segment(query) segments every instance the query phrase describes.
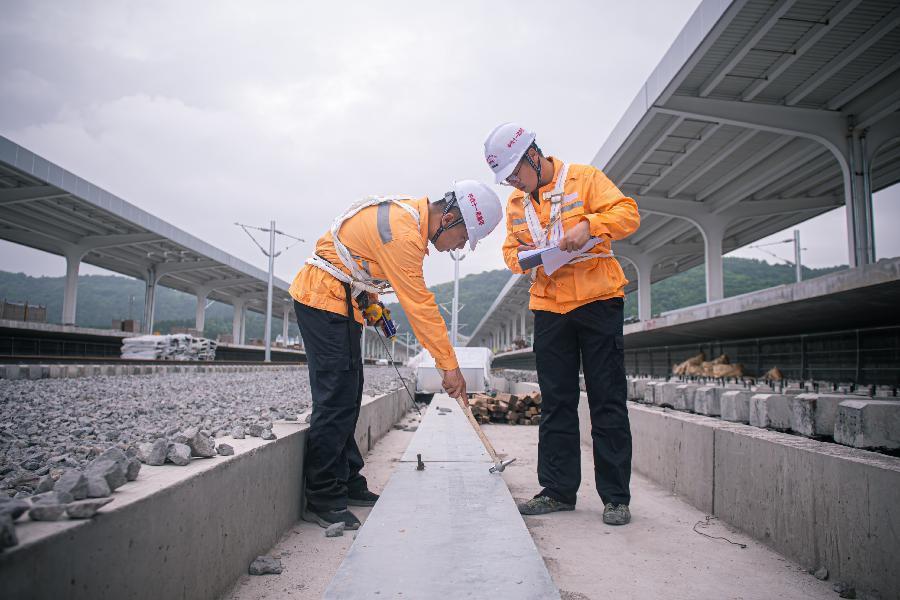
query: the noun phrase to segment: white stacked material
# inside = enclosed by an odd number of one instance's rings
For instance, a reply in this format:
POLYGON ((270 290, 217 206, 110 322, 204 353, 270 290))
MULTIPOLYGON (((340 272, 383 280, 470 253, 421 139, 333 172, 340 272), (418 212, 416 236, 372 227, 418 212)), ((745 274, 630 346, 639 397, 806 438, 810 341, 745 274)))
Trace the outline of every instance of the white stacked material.
POLYGON ((188 334, 174 334, 172 335, 148 335, 123 339, 122 351, 121 355, 123 359, 146 360, 172 360, 176 361, 197 360, 215 360, 216 342, 203 338, 195 338, 188 334))

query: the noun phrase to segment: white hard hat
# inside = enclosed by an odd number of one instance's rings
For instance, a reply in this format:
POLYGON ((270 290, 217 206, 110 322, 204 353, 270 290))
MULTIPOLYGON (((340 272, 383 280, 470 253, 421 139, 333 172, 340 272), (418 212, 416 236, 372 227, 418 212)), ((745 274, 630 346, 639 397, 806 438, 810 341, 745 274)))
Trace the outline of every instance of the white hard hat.
POLYGON ((485 142, 484 147, 485 159, 495 175, 495 183, 502 184, 512 172, 527 150, 536 138, 535 133, 527 130, 515 123, 510 122, 499 125, 490 133, 485 142))
POLYGON ((470 249, 474 250, 478 241, 488 236, 501 221, 503 217, 500 199, 494 191, 486 185, 474 180, 463 180, 454 182, 453 187, 459 209, 467 229, 470 249))

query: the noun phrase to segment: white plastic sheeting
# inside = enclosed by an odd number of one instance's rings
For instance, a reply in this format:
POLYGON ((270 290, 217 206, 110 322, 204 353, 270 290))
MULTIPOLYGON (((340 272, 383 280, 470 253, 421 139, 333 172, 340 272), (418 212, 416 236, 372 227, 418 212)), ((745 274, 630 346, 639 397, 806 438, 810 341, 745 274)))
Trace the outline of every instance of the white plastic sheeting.
MULTIPOLYGON (((469 392, 484 392, 490 388, 491 376, 491 364, 494 354, 486 347, 455 347, 454 349, 469 392)), ((441 382, 442 378, 434 359, 427 350, 423 350, 409 360, 406 365, 416 372, 416 391, 420 393, 434 393, 442 391, 441 382)))
POLYGON ((125 359, 142 360, 171 360, 175 361, 198 360, 214 360, 217 342, 204 338, 196 338, 188 334, 174 334, 170 335, 148 335, 123 339, 121 358, 125 359))

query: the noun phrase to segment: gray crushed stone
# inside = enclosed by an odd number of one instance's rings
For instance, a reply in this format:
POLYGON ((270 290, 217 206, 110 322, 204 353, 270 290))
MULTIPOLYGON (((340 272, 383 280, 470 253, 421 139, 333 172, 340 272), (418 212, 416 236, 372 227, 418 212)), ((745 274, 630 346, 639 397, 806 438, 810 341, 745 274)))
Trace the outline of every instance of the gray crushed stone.
POLYGON ((256 558, 249 567, 249 574, 252 575, 278 574, 282 573, 283 568, 280 559, 269 556, 257 556, 256 558))
POLYGON ((54 521, 59 520, 66 510, 66 506, 62 504, 41 504, 34 504, 28 512, 30 519, 34 521, 54 521))
POLYGON ((342 537, 345 529, 345 525, 342 521, 331 525, 326 528, 325 532, 325 536, 330 538, 335 537, 342 537))
POLYGON ((92 518, 100 508, 113 501, 113 498, 100 498, 96 499, 89 499, 76 501, 66 505, 66 513, 70 518, 77 519, 85 519, 92 518))
MULTIPOLYGON (((178 373, 157 375, 28 380, 0 379, 0 498, 27 498, 49 487, 48 474, 56 483, 66 469, 80 469, 88 481, 90 498, 108 494, 137 473, 138 466, 130 460, 133 455, 146 464, 161 465, 171 453, 168 442, 191 427, 220 434, 233 433, 239 428, 246 434, 251 425, 258 425, 259 437, 269 430, 273 421, 309 413, 310 395, 307 369, 279 372, 257 371, 245 373, 178 373), (89 469, 89 465, 112 447, 132 455, 118 455, 114 460, 121 468, 102 466, 102 477, 106 483, 107 491, 96 481, 100 466, 89 469)), ((393 367, 366 366, 364 394, 375 396, 397 388, 400 383, 393 367)), ((410 370, 401 368, 404 377, 410 378, 410 370)))
POLYGON ((222 456, 230 456, 234 455, 234 449, 231 445, 222 443, 218 445, 216 449, 217 453, 222 456))

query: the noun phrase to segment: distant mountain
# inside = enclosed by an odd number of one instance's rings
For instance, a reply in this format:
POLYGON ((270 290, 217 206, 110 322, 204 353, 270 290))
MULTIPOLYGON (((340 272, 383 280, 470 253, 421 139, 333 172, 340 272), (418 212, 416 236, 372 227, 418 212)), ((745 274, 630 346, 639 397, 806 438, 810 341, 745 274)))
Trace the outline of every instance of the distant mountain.
MULTIPOLYGON (((109 328, 113 319, 141 318, 143 312, 144 282, 125 277, 89 275, 79 277, 76 322, 80 326, 109 328)), ((49 322, 60 323, 65 277, 34 277, 23 274, 0 271, 0 297, 11 301, 47 305, 49 322)), ((469 275, 460 279, 460 334, 472 333, 511 276, 510 272, 504 269, 469 275)), ((724 287, 726 296, 733 296, 795 281, 794 269, 788 265, 773 265, 759 260, 725 257, 724 262, 724 287)), ((704 266, 698 266, 652 285, 652 297, 654 314, 705 302, 704 266)), ((167 334, 174 327, 192 327, 194 323, 195 298, 191 295, 160 286, 157 294, 156 323, 154 329, 167 334)), ((230 305, 214 302, 207 310, 205 334, 213 339, 220 333, 231 333, 233 309, 230 305)), ((447 310, 441 313, 449 326, 449 311, 452 300, 453 281, 431 286, 438 303, 446 306, 447 310)), ((264 316, 248 312, 247 323, 248 339, 263 337, 264 316)), ((389 305, 402 333, 411 332, 407 317, 398 302, 389 305)), ((804 278, 809 279, 847 268, 843 265, 820 269, 803 269, 804 278)), ((634 292, 626 297, 625 317, 635 317, 637 313, 637 296, 634 292)), ((273 336, 281 333, 281 321, 273 318, 273 336)), ((298 335, 294 324, 291 329, 292 335, 298 335)))

